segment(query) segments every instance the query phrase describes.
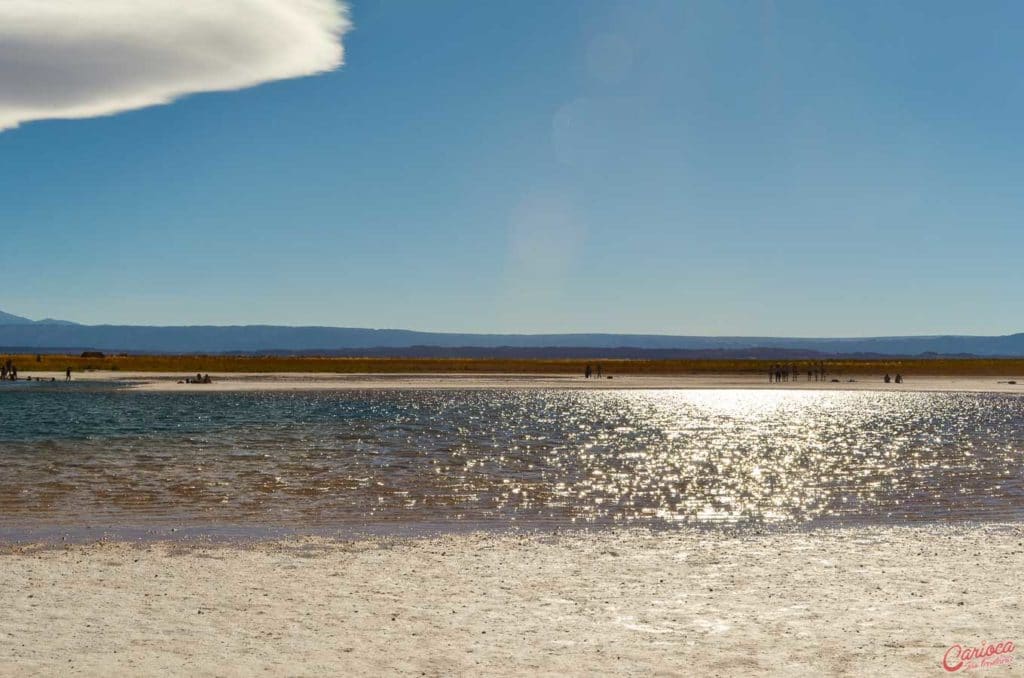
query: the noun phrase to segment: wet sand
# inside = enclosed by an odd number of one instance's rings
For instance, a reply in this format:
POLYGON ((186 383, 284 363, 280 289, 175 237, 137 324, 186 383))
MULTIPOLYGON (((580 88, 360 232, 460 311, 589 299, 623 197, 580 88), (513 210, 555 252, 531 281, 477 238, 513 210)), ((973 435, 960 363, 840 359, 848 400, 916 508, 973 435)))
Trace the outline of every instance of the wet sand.
MULTIPOLYGON (((750 535, 692 531, 666 532, 623 531, 557 535, 469 534, 412 539, 376 538, 340 542, 320 538, 248 544, 104 543, 68 546, 7 546, 0 556, 0 672, 5 675, 587 675, 944 675, 939 663, 949 645, 1024 639, 1019 574, 1024 567, 1024 527, 997 525, 966 527, 899 527, 750 535)), ((990 675, 1021 675, 1019 661, 990 675)))
MULTIPOLYGON (((126 382, 135 390, 168 392, 211 392, 344 390, 355 389, 528 389, 553 388, 578 389, 762 389, 785 390, 868 390, 922 392, 950 391, 975 392, 1024 393, 1024 377, 1011 375, 1003 377, 919 376, 910 377, 902 384, 885 384, 881 376, 829 377, 829 381, 819 382, 802 380, 777 384, 769 383, 766 375, 722 374, 678 375, 614 375, 610 378, 586 379, 581 375, 479 374, 394 374, 252 373, 212 374, 213 384, 187 384, 183 374, 106 371, 75 373, 76 382, 126 382)), ((26 374, 46 380, 54 377, 60 383, 65 375, 47 372, 26 374)))

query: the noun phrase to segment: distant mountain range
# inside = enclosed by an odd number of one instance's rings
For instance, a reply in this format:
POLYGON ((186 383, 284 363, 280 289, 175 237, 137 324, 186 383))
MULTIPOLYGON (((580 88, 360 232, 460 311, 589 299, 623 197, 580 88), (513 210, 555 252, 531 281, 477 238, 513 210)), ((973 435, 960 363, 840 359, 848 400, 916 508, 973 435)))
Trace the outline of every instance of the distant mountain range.
POLYGON ((36 321, 4 312, 0 310, 0 326, 17 325, 76 325, 76 323, 48 318, 36 321))
POLYGON ((1024 333, 1002 336, 921 336, 854 338, 714 337, 623 334, 485 334, 437 333, 402 330, 324 327, 242 326, 148 326, 84 325, 52 319, 35 321, 0 311, 0 352, 76 352, 86 350, 110 352, 187 354, 192 353, 368 355, 463 357, 551 357, 692 358, 696 357, 794 359, 801 357, 958 355, 1024 357, 1024 333))

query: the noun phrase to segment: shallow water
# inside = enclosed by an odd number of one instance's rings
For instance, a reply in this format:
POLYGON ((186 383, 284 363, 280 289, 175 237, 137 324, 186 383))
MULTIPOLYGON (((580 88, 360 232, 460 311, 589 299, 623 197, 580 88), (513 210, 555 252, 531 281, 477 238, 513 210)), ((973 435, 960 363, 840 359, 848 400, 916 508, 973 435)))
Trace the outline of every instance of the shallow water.
POLYGON ((7 529, 92 525, 262 526, 306 528, 424 524, 525 525, 769 525, 786 526, 979 520, 1020 521, 1024 515, 1024 398, 1002 394, 787 391, 675 391, 449 390, 288 393, 155 393, 59 384, 0 389, 0 527, 7 529))

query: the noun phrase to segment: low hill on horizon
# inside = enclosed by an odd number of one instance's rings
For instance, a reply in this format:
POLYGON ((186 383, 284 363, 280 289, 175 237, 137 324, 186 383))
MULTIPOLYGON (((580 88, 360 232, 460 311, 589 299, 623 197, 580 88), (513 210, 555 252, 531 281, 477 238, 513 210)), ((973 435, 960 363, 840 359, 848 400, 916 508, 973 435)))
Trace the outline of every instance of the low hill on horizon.
POLYGON ((0 327, 11 325, 62 325, 77 326, 78 324, 70 321, 60 320, 52 318, 46 318, 39 320, 35 320, 0 311, 0 327))
POLYGON ((35 321, 30 320, 30 319, 0 311, 0 326, 5 325, 10 325, 31 324, 35 321))
POLYGON ((753 337, 724 337, 594 333, 558 334, 481 334, 422 332, 406 330, 326 327, 296 327, 261 325, 231 326, 162 326, 84 325, 51 319, 36 321, 0 312, 0 351, 93 351, 168 354, 251 354, 255 353, 349 355, 445 355, 449 356, 518 355, 545 357, 614 355, 620 357, 680 356, 697 354, 784 358, 864 355, 877 356, 919 356, 923 355, 1024 357, 1024 334, 997 336, 911 336, 848 338, 753 337))

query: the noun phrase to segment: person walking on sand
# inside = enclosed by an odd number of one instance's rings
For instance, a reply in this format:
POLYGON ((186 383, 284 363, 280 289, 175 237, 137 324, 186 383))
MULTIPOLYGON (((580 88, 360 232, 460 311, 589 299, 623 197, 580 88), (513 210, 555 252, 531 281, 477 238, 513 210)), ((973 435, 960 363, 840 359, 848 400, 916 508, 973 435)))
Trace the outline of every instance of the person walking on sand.
POLYGON ((592 374, 592 369, 590 364, 587 364, 585 370, 585 377, 586 379, 590 379, 592 374))
POLYGON ((72 379, 72 370, 69 366, 66 370, 66 382, 70 382, 72 379))

